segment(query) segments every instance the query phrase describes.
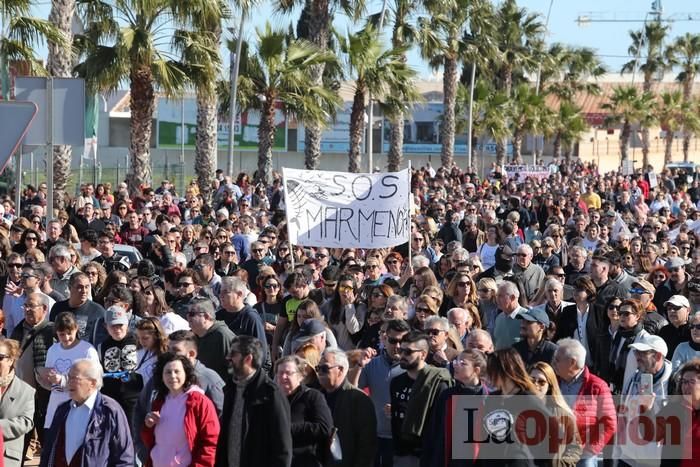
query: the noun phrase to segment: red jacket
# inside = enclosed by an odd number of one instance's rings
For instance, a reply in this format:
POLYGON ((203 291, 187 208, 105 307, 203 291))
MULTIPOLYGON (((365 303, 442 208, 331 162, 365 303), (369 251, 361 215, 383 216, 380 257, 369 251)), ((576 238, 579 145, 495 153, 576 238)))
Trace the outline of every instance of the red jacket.
POLYGON ((584 451, 598 455, 613 437, 617 429, 617 416, 615 407, 609 387, 602 379, 590 373, 589 369, 585 367, 582 377, 583 383, 573 408, 584 451))
MULTIPOLYGON (((193 390, 188 393, 188 398, 186 402, 186 410, 184 420, 184 428, 192 458, 191 467, 213 467, 215 462, 216 450, 220 428, 218 417, 214 405, 202 391, 193 390)), ((149 452, 156 444, 154 427, 148 428, 144 425, 141 431, 141 437, 149 452)), ((152 411, 159 411, 164 403, 164 398, 157 398, 152 403, 152 411)), ((150 455, 146 465, 152 467, 150 455)))

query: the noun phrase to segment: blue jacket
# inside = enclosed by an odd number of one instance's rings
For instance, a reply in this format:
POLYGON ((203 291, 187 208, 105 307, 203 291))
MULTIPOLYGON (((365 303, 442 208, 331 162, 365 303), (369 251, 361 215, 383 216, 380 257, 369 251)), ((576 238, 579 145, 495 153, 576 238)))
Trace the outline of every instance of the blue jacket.
MULTIPOLYGON (((113 399, 98 392, 93 411, 90 417, 83 447, 81 467, 134 467, 134 447, 127 418, 119 404, 113 399)), ((60 428, 64 425, 70 409, 71 400, 60 405, 56 410, 51 427, 46 433, 40 466, 45 467, 51 467, 54 463, 56 444, 60 428)))

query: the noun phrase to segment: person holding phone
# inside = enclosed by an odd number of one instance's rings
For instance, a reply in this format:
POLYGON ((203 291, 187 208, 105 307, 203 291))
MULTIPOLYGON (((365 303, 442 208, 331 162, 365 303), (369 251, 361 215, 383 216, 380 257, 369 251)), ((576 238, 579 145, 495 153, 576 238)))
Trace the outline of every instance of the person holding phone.
MULTIPOLYGON (((649 460, 660 459, 661 453, 661 445, 651 442, 642 444, 632 441, 636 438, 629 436, 631 430, 641 430, 639 423, 636 427, 630 424, 639 416, 647 417, 652 421, 656 419, 656 415, 666 404, 668 397, 668 383, 672 373, 672 364, 666 357, 668 353, 668 347, 666 343, 661 337, 654 335, 647 335, 629 345, 637 364, 637 370, 622 388, 621 397, 622 403, 618 411, 621 415, 618 419, 618 439, 626 440, 615 445, 614 449, 613 458, 618 460, 618 467, 635 467, 648 464, 649 460)), ((643 439, 640 431, 640 436, 636 439, 643 439)))

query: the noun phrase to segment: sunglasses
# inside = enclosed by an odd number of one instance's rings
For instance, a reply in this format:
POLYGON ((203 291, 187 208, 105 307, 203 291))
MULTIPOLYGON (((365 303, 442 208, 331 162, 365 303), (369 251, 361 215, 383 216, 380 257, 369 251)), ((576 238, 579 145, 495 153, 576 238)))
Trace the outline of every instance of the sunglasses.
POLYGON ((414 353, 422 351, 419 349, 417 349, 401 348, 398 350, 401 355, 403 355, 408 356, 413 354, 414 353))
POLYGON ((608 305, 607 309, 610 310, 620 310, 620 305, 614 305, 610 304, 612 305, 608 305))
POLYGON ((415 310, 416 313, 425 313, 429 314, 433 312, 432 311, 430 308, 424 307, 416 307, 415 310))
POLYGON ((455 285, 457 285, 457 287, 461 287, 466 288, 470 287, 470 286, 469 282, 459 282, 455 285))
POLYGON ((325 374, 329 373, 331 369, 336 368, 341 368, 341 366, 339 365, 334 365, 322 364, 317 366, 316 365, 316 369, 317 373, 321 374, 325 374))
POLYGON ((689 329, 691 330, 700 331, 700 324, 696 324, 692 325, 689 325, 689 329))
MULTIPOLYGON (((388 337, 387 338, 387 342, 390 344, 394 345, 399 344, 402 342, 402 338, 388 337)), ((700 325, 699 326, 700 328, 700 325)))
POLYGON ((268 290, 271 289, 279 289, 280 286, 278 284, 274 283, 269 283, 271 284, 266 284, 265 283, 264 288, 268 290))
POLYGON ((425 333, 431 336, 437 336, 441 334, 443 332, 447 332, 439 329, 427 329, 426 328, 425 333))
POLYGON ((632 311, 620 311, 620 313, 619 313, 621 317, 625 317, 634 315, 634 316, 638 315, 634 312, 632 311))

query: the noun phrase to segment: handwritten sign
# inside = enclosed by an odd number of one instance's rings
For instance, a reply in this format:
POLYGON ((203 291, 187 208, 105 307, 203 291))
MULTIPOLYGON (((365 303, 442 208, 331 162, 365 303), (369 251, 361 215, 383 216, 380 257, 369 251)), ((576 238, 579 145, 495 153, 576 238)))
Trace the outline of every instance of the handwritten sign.
POLYGON ((300 170, 283 168, 286 213, 288 222, 290 243, 305 246, 372 248, 390 247, 407 242, 410 234, 410 187, 408 170, 392 173, 370 174, 360 174, 337 172, 300 170))
POLYGON ((503 170, 509 179, 517 179, 523 183, 528 178, 533 178, 540 181, 549 177, 550 173, 548 168, 539 166, 515 165, 504 165, 503 170))

